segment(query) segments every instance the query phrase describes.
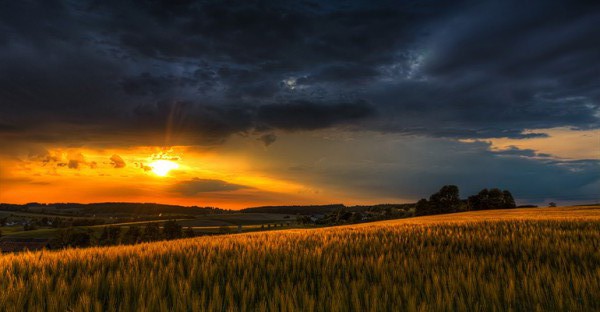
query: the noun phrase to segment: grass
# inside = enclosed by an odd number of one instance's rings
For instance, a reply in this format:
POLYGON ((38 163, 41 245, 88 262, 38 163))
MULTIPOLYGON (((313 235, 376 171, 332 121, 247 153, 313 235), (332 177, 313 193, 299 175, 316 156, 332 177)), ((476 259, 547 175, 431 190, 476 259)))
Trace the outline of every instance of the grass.
POLYGON ((59 311, 235 311, 258 310, 285 311, 380 311, 395 310, 418 311, 505 311, 599 311, 600 306, 600 207, 577 207, 474 212, 396 220, 320 229, 298 229, 207 237, 125 246, 0 255, 0 311, 40 310, 59 311))

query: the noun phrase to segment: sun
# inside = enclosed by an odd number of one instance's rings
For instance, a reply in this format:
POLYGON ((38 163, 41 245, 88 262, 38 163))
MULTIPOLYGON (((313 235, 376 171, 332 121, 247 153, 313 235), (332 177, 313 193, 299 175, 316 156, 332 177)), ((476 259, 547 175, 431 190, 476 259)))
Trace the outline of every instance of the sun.
POLYGON ((152 172, 159 176, 163 177, 167 175, 171 170, 179 168, 178 164, 172 161, 166 160, 157 160, 149 164, 150 168, 151 167, 152 172))

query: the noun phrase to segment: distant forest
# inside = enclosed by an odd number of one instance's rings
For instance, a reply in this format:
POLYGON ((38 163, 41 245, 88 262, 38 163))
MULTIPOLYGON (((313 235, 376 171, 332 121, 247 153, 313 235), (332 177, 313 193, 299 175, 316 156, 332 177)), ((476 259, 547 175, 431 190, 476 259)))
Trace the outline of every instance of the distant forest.
MULTIPOLYGON (((496 188, 484 189, 477 194, 470 196, 466 199, 461 199, 459 195, 459 188, 455 185, 445 185, 437 192, 433 194, 427 199, 423 198, 416 203, 398 204, 387 204, 347 206, 343 204, 315 205, 290 205, 251 207, 240 210, 241 213, 267 213, 309 215, 326 215, 342 211, 356 213, 392 211, 407 211, 414 208, 414 215, 427 215, 475 210, 513 208, 517 207, 510 191, 496 188)), ((0 204, 0 210, 31 212, 60 215, 155 215, 164 214, 186 216, 228 213, 233 213, 237 211, 211 207, 186 206, 158 204, 154 203, 137 203, 107 202, 86 204, 74 203, 54 203, 50 204, 36 203, 30 203, 21 205, 13 204, 0 204)))
POLYGON ((67 215, 75 214, 78 215, 116 215, 120 214, 137 215, 177 214, 186 215, 199 215, 225 213, 231 211, 213 207, 184 206, 147 203, 106 202, 108 203, 92 203, 88 204, 74 203, 53 203, 49 204, 37 203, 29 203, 21 205, 13 204, 0 204, 0 210, 4 210, 30 212, 37 212, 46 214, 67 215))
POLYGON ((269 213, 292 214, 320 214, 329 213, 341 209, 346 208, 346 206, 342 204, 332 204, 328 205, 305 205, 307 206, 298 205, 266 206, 247 208, 240 210, 243 213, 269 213))
POLYGON ((516 208, 516 203, 510 191, 496 188, 482 190, 477 194, 470 196, 466 199, 461 199, 459 195, 459 188, 455 185, 445 185, 437 192, 433 194, 427 199, 422 199, 417 202, 415 211, 415 215, 429 215, 478 210, 516 208))

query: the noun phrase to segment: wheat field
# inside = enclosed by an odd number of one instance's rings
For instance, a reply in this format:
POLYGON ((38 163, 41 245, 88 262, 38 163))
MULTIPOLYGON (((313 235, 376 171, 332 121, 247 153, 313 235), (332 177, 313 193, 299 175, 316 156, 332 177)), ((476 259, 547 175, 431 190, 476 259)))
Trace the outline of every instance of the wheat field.
POLYGON ((319 229, 291 230, 205 237, 126 246, 34 252, 0 255, 0 311, 335 311, 600 311, 600 206, 580 207, 469 212, 319 229))

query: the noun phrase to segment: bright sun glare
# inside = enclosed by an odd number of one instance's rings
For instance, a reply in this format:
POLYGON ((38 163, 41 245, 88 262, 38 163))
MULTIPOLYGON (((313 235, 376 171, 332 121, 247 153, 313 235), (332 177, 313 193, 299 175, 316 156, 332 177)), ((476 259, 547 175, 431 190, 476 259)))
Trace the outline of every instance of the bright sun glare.
POLYGON ((171 170, 179 168, 178 164, 172 161, 166 160, 157 160, 153 162, 148 165, 152 168, 152 172, 159 176, 166 176, 169 172, 171 170))

